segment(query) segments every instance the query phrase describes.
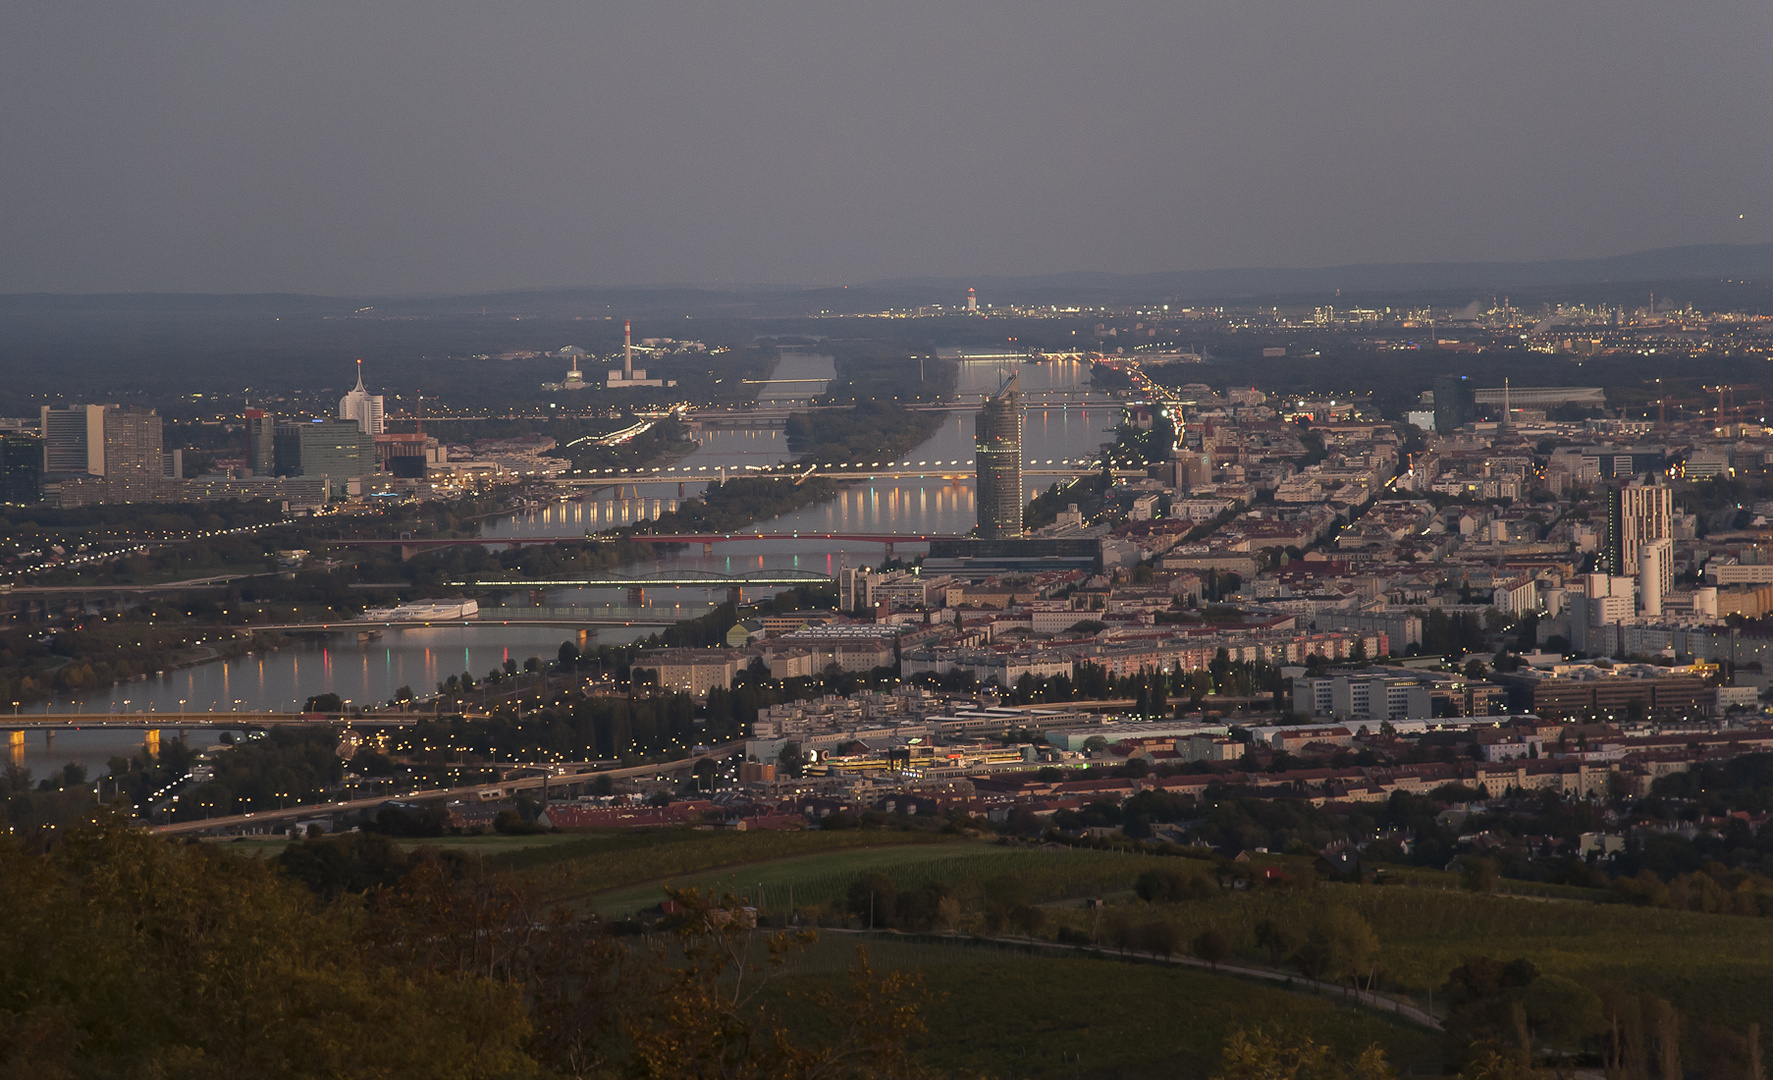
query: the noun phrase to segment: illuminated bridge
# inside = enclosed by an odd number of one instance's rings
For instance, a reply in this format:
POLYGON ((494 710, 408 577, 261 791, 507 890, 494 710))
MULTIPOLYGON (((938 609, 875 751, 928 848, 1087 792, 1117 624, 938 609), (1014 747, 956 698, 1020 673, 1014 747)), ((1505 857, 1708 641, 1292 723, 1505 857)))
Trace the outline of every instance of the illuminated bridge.
MULTIPOLYGON (((791 414, 818 411, 840 411, 852 408, 850 404, 797 402, 746 407, 688 411, 682 418, 693 427, 712 428, 762 428, 783 427, 791 414)), ((1023 412, 1033 412, 1077 407, 1094 408, 1113 408, 1123 404, 1120 399, 1089 388, 1049 389, 1023 392, 1022 397, 1023 412)), ((930 402, 909 402, 904 405, 908 410, 932 412, 975 412, 989 392, 975 391, 953 400, 930 402)), ((787 383, 809 383, 814 380, 780 380, 787 383)))
MULTIPOLYGON (((775 479, 821 477, 834 480, 861 481, 927 479, 973 481, 975 465, 972 459, 922 461, 825 463, 814 465, 790 463, 764 468, 752 466, 732 470, 719 466, 673 466, 633 469, 612 469, 569 473, 547 479, 549 483, 563 487, 601 487, 649 484, 689 484, 746 476, 775 479)), ((1077 459, 1029 459, 1022 470, 1025 477, 1078 477, 1098 474, 1101 470, 1100 462, 1077 459)), ((1115 477, 1137 479, 1148 475, 1145 467, 1119 467, 1111 470, 1115 477)))
MULTIPOLYGON (((418 549, 476 545, 516 547, 545 544, 575 544, 624 540, 657 544, 701 544, 706 547, 717 543, 759 541, 841 541, 885 544, 889 549, 896 543, 928 543, 935 540, 966 539, 961 536, 942 534, 883 534, 815 532, 769 533, 740 533, 715 534, 607 534, 467 537, 459 538, 391 539, 344 539, 327 541, 331 546, 350 547, 385 546, 418 549)), ((388 587, 404 587, 399 583, 392 583, 388 587)))
MULTIPOLYGON (((587 627, 667 626, 679 621, 678 617, 660 614, 642 614, 630 616, 590 616, 575 608, 524 607, 520 608, 489 607, 482 609, 477 617, 461 619, 400 619, 251 624, 230 627, 247 633, 270 632, 358 633, 362 635, 387 629, 429 629, 459 627, 511 626, 580 628, 587 627)), ((521 582, 515 584, 527 586, 533 583, 521 582)))
MULTIPOLYGON (((792 570, 760 570, 737 574, 730 574, 694 569, 634 574, 613 574, 600 577, 546 580, 475 580, 448 582, 448 586, 463 588, 541 588, 574 587, 589 588, 694 587, 736 589, 748 587, 780 587, 830 584, 833 579, 827 575, 811 571, 792 570)), ((731 539, 744 539, 748 537, 736 536, 731 539)))
POLYGON ((390 710, 385 713, 367 713, 361 716, 348 716, 337 713, 281 713, 206 711, 199 713, 16 713, 10 716, 0 715, 0 730, 14 755, 24 749, 27 732, 41 731, 51 747, 55 747, 55 735, 65 731, 142 731, 142 745, 157 753, 160 748, 160 731, 183 731, 189 727, 220 727, 237 731, 246 727, 326 727, 345 723, 357 727, 400 727, 433 717, 390 710))
POLYGON ((591 540, 633 539, 653 543, 710 544, 728 542, 759 541, 841 541, 884 544, 890 546, 896 543, 927 543, 939 540, 961 540, 967 537, 947 534, 887 534, 812 532, 803 531, 788 533, 661 534, 637 534, 625 537, 601 535, 586 537, 591 540))

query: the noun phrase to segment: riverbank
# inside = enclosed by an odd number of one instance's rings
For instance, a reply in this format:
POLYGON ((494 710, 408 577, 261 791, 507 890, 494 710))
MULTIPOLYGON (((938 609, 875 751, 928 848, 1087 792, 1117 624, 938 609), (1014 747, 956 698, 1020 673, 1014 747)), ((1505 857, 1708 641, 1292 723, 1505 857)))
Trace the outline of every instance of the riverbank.
POLYGON ((239 659, 258 651, 274 649, 290 640, 281 635, 241 636, 228 627, 187 623, 167 624, 128 619, 99 619, 49 635, 31 636, 21 627, 0 632, 0 697, 19 704, 36 704, 60 694, 77 694, 118 686, 217 661, 239 659))
MULTIPOLYGON (((789 450, 796 453, 795 466, 809 466, 863 460, 897 460, 932 438, 946 422, 946 414, 911 411, 893 402, 864 400, 850 409, 791 413, 785 431, 789 450)), ((821 478, 769 478, 738 476, 709 483, 701 496, 681 502, 677 509, 621 530, 628 535, 716 532, 732 532, 836 498, 845 485, 821 478)))
POLYGON ((827 501, 837 495, 841 488, 837 482, 816 478, 798 482, 792 479, 768 479, 745 476, 710 482, 701 498, 685 500, 677 510, 664 513, 652 520, 628 527, 628 535, 734 532, 759 522, 827 501))
POLYGON ((588 436, 560 446, 548 454, 570 460, 575 471, 588 471, 659 466, 674 462, 694 451, 698 444, 690 438, 688 427, 674 417, 665 417, 626 441, 608 445, 588 436))
POLYGON ((862 401, 850 410, 795 413, 787 420, 786 431, 789 449, 798 455, 796 463, 800 465, 896 460, 929 440, 946 422, 946 414, 909 410, 892 402, 862 401))

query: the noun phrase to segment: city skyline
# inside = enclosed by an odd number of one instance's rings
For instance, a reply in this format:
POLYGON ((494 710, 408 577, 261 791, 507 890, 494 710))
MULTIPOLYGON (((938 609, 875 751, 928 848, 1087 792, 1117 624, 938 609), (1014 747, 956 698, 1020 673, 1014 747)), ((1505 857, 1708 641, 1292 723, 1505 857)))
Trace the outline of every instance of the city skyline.
POLYGON ((180 0, 103 7, 20 0, 0 12, 0 1024, 0 1072, 38 1075, 853 1080, 894 1077, 1399 1080, 1760 1080, 1773 998, 1751 992, 1773 917, 1773 152, 1773 5, 1263 0, 841 4, 826 0, 250 5, 180 0))

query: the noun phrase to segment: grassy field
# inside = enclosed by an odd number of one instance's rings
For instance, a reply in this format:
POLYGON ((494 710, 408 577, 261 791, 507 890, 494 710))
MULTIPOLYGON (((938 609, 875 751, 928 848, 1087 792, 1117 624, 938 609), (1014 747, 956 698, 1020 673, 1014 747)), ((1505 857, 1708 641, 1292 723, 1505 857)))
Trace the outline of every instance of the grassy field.
MULTIPOLYGON (((1129 897, 1136 875, 1154 866, 1201 873, 1207 868, 1190 860, 1145 858, 1085 850, 1053 851, 953 840, 944 845, 807 853, 748 868, 685 874, 677 882, 707 887, 725 885, 752 897, 762 882, 767 911, 786 901, 786 886, 793 885, 796 906, 837 909, 850 883, 866 872, 885 872, 902 890, 939 880, 957 887, 964 902, 977 894, 978 882, 1007 873, 1028 880, 1037 900, 1048 904, 1053 922, 1090 930, 1094 920, 1077 899, 1106 896, 1112 905, 1133 908, 1138 921, 1159 917, 1175 920, 1185 942, 1209 925, 1225 930, 1246 962, 1267 963, 1254 941, 1254 926, 1264 918, 1302 926, 1317 904, 1352 904, 1374 928, 1380 942, 1380 986, 1406 994, 1421 1005, 1445 1006, 1440 991, 1450 970, 1471 956, 1530 959, 1543 970, 1598 988, 1608 986, 1651 991, 1668 998, 1688 1015, 1737 1027, 1753 1021, 1773 1030, 1773 997, 1763 990, 1773 971, 1773 920, 1669 911, 1616 903, 1608 893, 1548 886, 1528 896, 1472 894, 1452 887, 1452 876, 1429 873, 1386 886, 1321 885, 1312 890, 1221 894, 1211 899, 1153 907, 1129 897)), ((596 894, 593 904, 614 914, 643 907, 662 894, 652 885, 596 894)))
MULTIPOLYGON (((1202 1080, 1216 1070, 1221 1043, 1233 1031, 1266 1023, 1320 1039, 1350 1053, 1378 1042, 1402 1075, 1440 1073, 1437 1035, 1324 998, 1197 970, 1083 957, 1049 957, 961 943, 941 945, 876 940, 869 945, 876 969, 912 968, 922 977, 926 1003, 921 1012, 930 1032, 919 1042, 921 1060, 948 1075, 1029 1078, 1166 1078, 1202 1080)), ((789 993, 835 984, 854 957, 855 941, 829 933, 808 954, 797 958, 778 985, 789 993)), ((800 1014, 796 1020, 816 1024, 815 1017, 800 1014)))
POLYGON ((1036 902, 1129 891, 1137 874, 1152 862, 1098 851, 1029 850, 981 841, 958 840, 942 844, 822 852, 714 872, 688 873, 669 879, 595 893, 590 902, 598 912, 614 917, 638 911, 662 900, 664 884, 735 893, 756 904, 761 891, 766 913, 787 907, 791 892, 794 909, 805 912, 814 907, 827 914, 840 910, 851 884, 866 873, 884 873, 903 891, 942 881, 956 889, 965 906, 979 896, 983 881, 1006 874, 1027 881, 1036 902))
MULTIPOLYGON (((533 835, 507 835, 449 836, 419 839, 396 839, 396 846, 408 851, 423 847, 495 856, 537 848, 551 848, 571 844, 582 851, 585 835, 541 833, 533 835)), ((276 856, 291 842, 286 836, 218 839, 209 842, 225 844, 237 853, 276 856)))
POLYGON ((910 848, 932 851, 945 846, 969 843, 966 839, 927 832, 837 831, 732 832, 684 829, 568 834, 557 844, 489 856, 487 868, 517 873, 536 882, 547 896, 566 899, 652 883, 679 882, 740 867, 802 857, 830 857, 863 849, 910 848))
MULTIPOLYGON (((1253 931, 1263 919, 1305 927, 1321 904, 1347 904, 1369 921, 1380 942, 1378 987, 1444 1013, 1444 984, 1450 969, 1473 956, 1530 960, 1541 969, 1599 989, 1610 986, 1665 995, 1694 1023, 1773 1027, 1773 920, 1669 911, 1619 903, 1609 894, 1549 886, 1528 895, 1480 895, 1457 889, 1453 875, 1415 869, 1382 886, 1321 884, 1314 888, 1211 893, 1206 899, 1151 906, 1131 896, 1137 875, 1155 867, 1208 876, 1212 867, 1197 861, 1086 850, 1033 848, 926 832, 741 832, 678 830, 470 837, 411 842, 476 854, 485 869, 528 877, 543 893, 618 917, 656 904, 666 883, 739 894, 775 916, 792 900, 801 913, 840 919, 850 884, 867 873, 884 873, 903 891, 940 881, 954 887, 968 915, 962 927, 979 928, 983 881, 1016 876, 1048 910, 1048 936, 1067 925, 1089 933, 1112 924, 1079 901, 1099 896, 1140 923, 1159 918, 1174 922, 1184 943, 1209 925, 1225 931, 1241 961, 1266 965, 1253 931)), ((1437 1036, 1327 998, 1199 970, 1084 956, 1031 955, 1019 949, 886 938, 873 944, 877 967, 917 969, 928 992, 923 1060, 949 1074, 1009 1077, 1206 1077, 1214 1070, 1223 1037, 1241 1027, 1283 1024, 1352 1051, 1375 1041, 1386 1047, 1402 1075, 1439 1072, 1437 1036)), ((828 932, 822 942, 794 960, 779 985, 805 989, 838 979, 853 956, 855 938, 828 932)), ((273 855, 282 845, 247 840, 235 847, 273 855)))
MULTIPOLYGON (((1497 892, 1506 895, 1588 901, 1594 903, 1619 903, 1621 898, 1609 889, 1583 887, 1554 883, 1502 878, 1497 881, 1497 892)), ((1458 891, 1463 889, 1464 874, 1447 870, 1403 865, 1385 865, 1385 870, 1392 882, 1426 888, 1435 888, 1458 891)))
MULTIPOLYGON (((566 891, 582 893, 785 858, 848 850, 967 842, 959 838, 926 832, 796 831, 772 832, 731 832, 679 828, 673 829, 507 835, 497 834, 394 839, 402 849, 434 848, 483 857, 487 869, 534 877, 566 891)), ((282 836, 209 841, 225 844, 237 853, 276 856, 291 842, 282 836)))
MULTIPOLYGON (((1254 940, 1254 926, 1263 919, 1304 926, 1316 905, 1339 902, 1351 905, 1372 925, 1380 942, 1380 983, 1426 1005, 1454 967, 1472 956, 1532 960, 1542 971, 1566 976, 1593 987, 1608 985, 1651 991, 1667 997, 1688 1014, 1739 1027, 1750 1021, 1773 1025, 1773 996, 1764 992, 1765 981, 1773 975, 1773 921, 1734 916, 1687 913, 1625 905, 1484 895, 1429 888, 1328 885, 1303 893, 1282 891, 1224 895, 1209 900, 1152 907, 1133 901, 1141 920, 1160 916, 1178 924, 1184 942, 1209 925, 1224 931, 1247 961, 1266 963, 1254 940)), ((1090 920, 1081 910, 1057 910, 1058 919, 1086 929, 1090 920)))
MULTIPOLYGON (((1773 1030, 1773 998, 1764 988, 1773 971, 1773 921, 1592 902, 1593 891, 1550 889, 1538 897, 1477 895, 1452 888, 1447 876, 1417 872, 1386 886, 1321 885, 1308 891, 1264 890, 1152 907, 1130 897, 1137 874, 1156 866, 1203 874, 1208 868, 1192 860, 1133 856, 1096 851, 1031 849, 929 833, 840 831, 734 833, 682 829, 644 832, 455 838, 423 842, 483 855, 485 867, 531 877, 547 896, 579 900, 611 917, 638 911, 662 899, 664 883, 739 893, 774 915, 786 908, 790 888, 798 910, 837 917, 850 884, 865 873, 884 872, 903 891, 941 880, 956 888, 968 913, 978 911, 981 882, 1007 874, 1028 882, 1035 900, 1049 906, 1048 935, 1065 923, 1088 932, 1098 923, 1078 900, 1096 896, 1132 910, 1138 922, 1160 917, 1176 923, 1184 942, 1209 925, 1224 930, 1245 962, 1266 963, 1253 930, 1263 918, 1303 926, 1320 903, 1349 903, 1369 921, 1380 940, 1379 986, 1437 1006, 1448 971, 1469 957, 1519 958, 1597 988, 1609 985, 1661 993, 1690 1016, 1737 1027, 1753 1021, 1773 1030)), ((974 981, 961 984, 969 1008, 1045 1009, 1051 987, 1033 967, 1023 967, 1040 993, 1007 990, 983 1000, 974 981)), ((1182 978, 1184 973, 1140 971, 1137 979, 1182 978)), ((236 846, 274 852, 273 846, 248 842, 236 846)), ((1073 963, 1023 958, 1017 964, 1073 963)))

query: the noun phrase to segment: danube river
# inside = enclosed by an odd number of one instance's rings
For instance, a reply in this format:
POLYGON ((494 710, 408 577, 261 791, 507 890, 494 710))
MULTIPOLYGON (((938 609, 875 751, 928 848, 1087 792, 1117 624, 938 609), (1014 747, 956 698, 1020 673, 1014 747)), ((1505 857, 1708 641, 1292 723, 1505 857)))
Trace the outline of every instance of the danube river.
MULTIPOLYGON (((888 480, 850 485, 834 500, 753 525, 746 531, 762 533, 833 532, 876 534, 964 534, 977 522, 971 469, 963 464, 973 457, 973 413, 969 411, 949 412, 940 431, 901 459, 913 462, 959 461, 954 479, 888 480)), ((655 516, 659 508, 670 509, 677 492, 668 484, 642 485, 640 496, 613 488, 500 521, 484 530, 487 535, 580 535, 655 516)), ((697 549, 678 553, 656 565, 733 572, 749 569, 798 567, 834 574, 845 555, 856 567, 880 561, 881 544, 809 541, 721 544, 710 557, 697 549)), ((1111 440, 1122 413, 1119 403, 1085 403, 1027 410, 1023 438, 1025 459, 1042 462, 1094 457, 1103 442, 1111 440)), ((1088 363, 1064 361, 1007 368, 995 361, 962 362, 957 390, 964 399, 997 390, 1007 370, 1017 371, 1023 394, 1039 398, 1049 391, 1078 392, 1088 385, 1088 363)), ((716 474, 723 466, 733 473, 747 465, 775 464, 793 459, 781 429, 708 432, 699 449, 677 464, 716 474)), ((1027 486, 1029 499, 1051 483, 1051 478, 1033 478, 1027 486)), ((926 550, 920 545, 896 545, 895 555, 914 555, 926 550)), ((684 489, 692 497, 700 486, 692 483, 684 489)))
MULTIPOLYGON (((507 659, 554 656, 563 641, 581 639, 571 628, 497 625, 496 600, 483 602, 482 625, 386 630, 380 638, 360 643, 348 634, 173 671, 38 707, 35 711, 127 712, 285 710, 297 708, 310 696, 330 692, 359 705, 388 700, 403 686, 425 695, 451 674, 470 672, 478 679, 507 659)), ((748 531, 763 533, 963 534, 974 524, 976 511, 970 469, 958 467, 959 478, 873 482, 849 485, 834 500, 753 525, 748 531)), ((737 573, 756 569, 799 568, 833 576, 844 566, 873 566, 884 556, 880 543, 801 540, 721 543, 710 556, 698 547, 672 554, 652 566, 737 573)), ((652 516, 673 505, 678 489, 652 484, 644 501, 609 488, 488 523, 487 536, 581 535, 652 516)), ((697 616, 725 599, 724 590, 648 588, 643 607, 631 607, 624 590, 555 589, 547 591, 542 604, 601 619, 645 618, 655 625, 598 627, 595 642, 621 644, 653 632, 659 621, 697 616)), ((1041 462, 1092 457, 1112 436, 1122 411, 1117 403, 1081 403, 1029 409, 1024 428, 1025 458, 1041 462)), ((782 429, 712 430, 678 466, 707 467, 711 476, 792 459, 782 429)), ((774 400, 799 400, 817 393, 831 376, 830 358, 790 355, 775 373, 762 395, 774 400)), ((904 458, 910 461, 969 461, 972 456, 972 413, 949 412, 940 430, 904 458)), ((1088 364, 1060 361, 1016 367, 1023 393, 1038 398, 1046 391, 1081 391, 1088 382, 1088 364)), ((996 391, 1008 369, 997 361, 962 362, 958 390, 965 397, 996 391)), ((114 748, 92 758, 75 752, 75 735, 59 735, 52 756, 99 766, 114 748)), ((33 734, 28 753, 41 764, 42 736, 33 734)), ((514 617, 528 600, 520 594, 505 598, 514 617)), ((924 545, 896 545, 899 558, 920 554, 924 545)), ((94 732, 108 741, 140 737, 94 732)), ((1030 498, 1049 481, 1029 483, 1030 498)), ((684 494, 693 497, 701 485, 690 484, 684 494)))

